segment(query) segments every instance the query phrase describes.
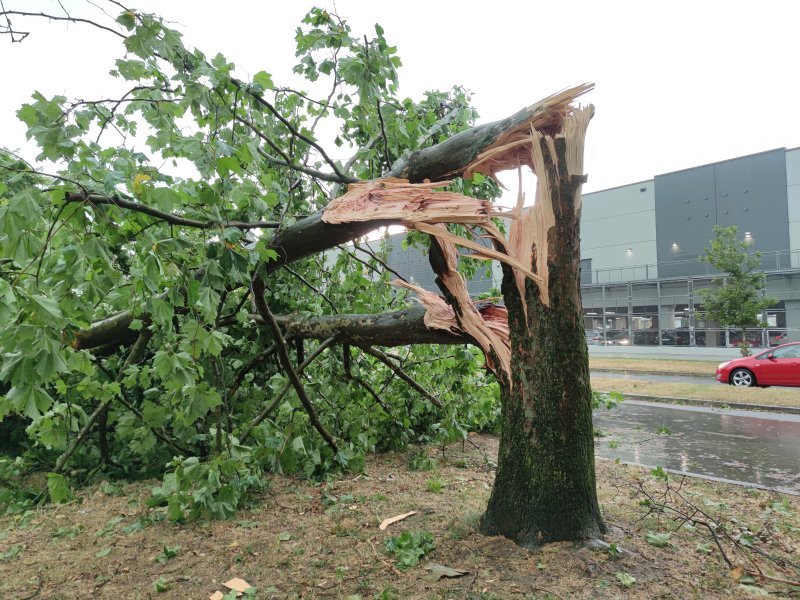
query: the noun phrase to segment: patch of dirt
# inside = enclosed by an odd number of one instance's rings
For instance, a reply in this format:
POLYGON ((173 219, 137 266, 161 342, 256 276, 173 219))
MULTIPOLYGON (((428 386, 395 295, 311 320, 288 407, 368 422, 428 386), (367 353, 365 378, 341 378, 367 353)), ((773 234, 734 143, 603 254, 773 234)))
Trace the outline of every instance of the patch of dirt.
MULTIPOLYGON (((604 541, 623 551, 617 558, 607 544, 591 548, 570 543, 551 544, 536 550, 525 550, 503 538, 482 536, 477 530, 478 519, 488 499, 497 449, 496 437, 470 436, 466 443, 442 449, 426 449, 437 465, 434 471, 409 471, 409 454, 393 453, 368 457, 365 474, 322 484, 276 476, 258 504, 227 521, 175 525, 165 521, 163 509, 146 509, 149 487, 141 484, 97 486, 86 490, 72 504, 46 507, 22 516, 0 517, 0 598, 207 598, 232 577, 240 577, 257 588, 256 598, 466 599, 479 600, 526 598, 736 598, 771 590, 779 594, 793 593, 787 585, 767 581, 745 586, 749 578, 731 570, 701 527, 676 530, 676 524, 658 512, 649 515, 638 482, 656 498, 665 484, 641 469, 598 460, 599 496, 609 530, 604 541), (386 540, 405 531, 431 532, 436 547, 419 565, 402 572, 386 549, 386 540), (468 571, 462 578, 427 580, 425 566, 432 562, 468 571), (381 531, 377 528, 382 519, 414 510, 418 513, 381 531), (647 542, 646 535, 671 533, 661 548, 647 542)), ((687 478, 681 483, 680 492, 708 514, 723 519, 735 536, 751 532, 750 550, 767 575, 791 579, 800 571, 800 498, 687 478), (759 552, 776 556, 783 565, 766 560, 759 552)), ((730 554, 736 565, 745 563, 742 556, 730 554)))

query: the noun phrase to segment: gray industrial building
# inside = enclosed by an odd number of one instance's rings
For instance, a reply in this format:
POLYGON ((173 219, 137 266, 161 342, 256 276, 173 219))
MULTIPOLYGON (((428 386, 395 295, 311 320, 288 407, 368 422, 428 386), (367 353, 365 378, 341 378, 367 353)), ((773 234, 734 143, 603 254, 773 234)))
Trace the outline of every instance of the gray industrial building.
MULTIPOLYGON (((737 226, 742 239, 748 242, 754 252, 760 252, 765 294, 778 302, 762 314, 767 327, 747 332, 748 342, 755 347, 800 340, 800 149, 783 148, 659 175, 647 180, 584 195, 581 226, 582 294, 588 342, 613 345, 735 346, 741 341, 739 332, 720 329, 715 323, 701 320, 702 288, 710 286, 715 273, 699 259, 712 237, 714 225, 737 226)), ((400 246, 401 236, 392 236, 389 264, 427 289, 436 289, 427 259, 414 250, 403 251, 400 246)), ((471 293, 480 294, 499 287, 500 273, 497 267, 488 274, 479 273, 470 283, 471 293)))

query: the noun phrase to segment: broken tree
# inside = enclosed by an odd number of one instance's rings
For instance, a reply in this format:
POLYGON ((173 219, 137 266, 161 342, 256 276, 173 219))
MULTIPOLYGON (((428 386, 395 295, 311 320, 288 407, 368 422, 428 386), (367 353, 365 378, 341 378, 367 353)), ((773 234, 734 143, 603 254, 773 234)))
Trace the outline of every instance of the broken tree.
MULTIPOLYGON (((30 421, 29 434, 59 455, 52 465, 50 497, 63 497, 63 474, 74 463, 93 469, 150 468, 179 453, 157 494, 176 519, 203 513, 230 515, 263 468, 314 473, 340 465, 356 467, 358 452, 407 442, 406 429, 423 435, 433 420, 477 391, 444 402, 425 385, 432 372, 455 387, 485 377, 474 365, 440 356, 414 372, 411 344, 476 345, 502 388, 502 436, 497 479, 481 528, 527 545, 595 536, 604 530, 595 495, 591 403, 578 281, 583 139, 593 109, 575 107, 575 100, 592 87, 586 84, 551 96, 501 121, 470 127, 474 115, 462 90, 430 94, 420 103, 395 99, 397 59, 379 27, 371 40, 352 35, 345 21, 325 11, 312 9, 298 34, 298 71, 311 82, 327 77, 331 85, 324 100, 275 84, 265 71, 246 82, 233 76, 234 65, 184 46, 179 35, 157 17, 126 8, 114 25, 71 15, 57 17, 119 36, 127 53, 111 73, 130 88, 117 98, 75 101, 38 94, 18 112, 45 159, 61 165, 60 171, 5 165, 7 179, 38 173, 48 183, 23 189, 3 200, 1 311, 13 319, 0 330, 3 358, 2 378, 9 386, 0 407, 30 421), (443 298, 405 281, 390 289, 386 261, 358 241, 369 232, 399 224, 429 237, 431 261, 443 298), (471 300, 459 268, 459 252, 502 263, 505 306, 471 300), (529 167, 537 174, 535 203, 526 209, 522 190, 515 210, 501 213, 492 206, 497 171, 529 167), (313 134, 321 118, 338 120, 338 142, 359 148, 349 161, 334 161, 313 134), (418 294, 419 306, 394 308, 400 286, 418 294), (391 394, 400 381, 426 404, 408 403, 408 392, 391 394), (144 129, 151 156, 132 148, 144 129), (497 228, 496 217, 510 218, 508 238, 497 228), (196 175, 179 177, 180 166, 189 163, 196 175), (492 239, 493 248, 475 240, 478 235, 492 239), (400 346, 399 354, 378 347, 400 346)), ((12 39, 17 18, 40 16, 4 9, 12 39)))

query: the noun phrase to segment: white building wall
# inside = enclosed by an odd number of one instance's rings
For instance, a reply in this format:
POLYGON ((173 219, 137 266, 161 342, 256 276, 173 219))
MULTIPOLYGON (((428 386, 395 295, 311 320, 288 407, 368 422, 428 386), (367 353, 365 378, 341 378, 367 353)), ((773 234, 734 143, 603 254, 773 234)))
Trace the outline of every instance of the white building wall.
MULTIPOLYGON (((585 194, 582 203, 581 236, 581 259, 591 259, 592 270, 599 273, 600 283, 629 280, 633 266, 653 265, 657 262, 655 212, 655 192, 654 179, 601 191, 585 194)), ((648 274, 650 278, 658 277, 654 266, 648 274)))

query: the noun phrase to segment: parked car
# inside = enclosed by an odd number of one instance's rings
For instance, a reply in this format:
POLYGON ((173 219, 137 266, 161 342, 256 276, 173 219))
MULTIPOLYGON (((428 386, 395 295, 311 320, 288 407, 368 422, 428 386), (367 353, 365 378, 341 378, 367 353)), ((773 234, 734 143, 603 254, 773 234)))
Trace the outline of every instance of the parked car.
POLYGON ((800 341, 781 345, 750 357, 744 357, 721 363, 716 370, 716 378, 719 382, 741 387, 760 386, 764 387, 774 385, 800 387, 800 341))
POLYGON ((614 331, 607 331, 605 345, 617 345, 626 346, 631 345, 631 341, 630 336, 628 331, 622 330, 618 330, 614 331))
MULTIPOLYGON (((661 345, 680 346, 687 346, 691 345, 691 332, 687 329, 675 329, 671 330, 663 330, 661 336, 661 345)), ((705 336, 705 332, 701 331, 696 331, 694 345, 697 346, 706 346, 705 336)))

